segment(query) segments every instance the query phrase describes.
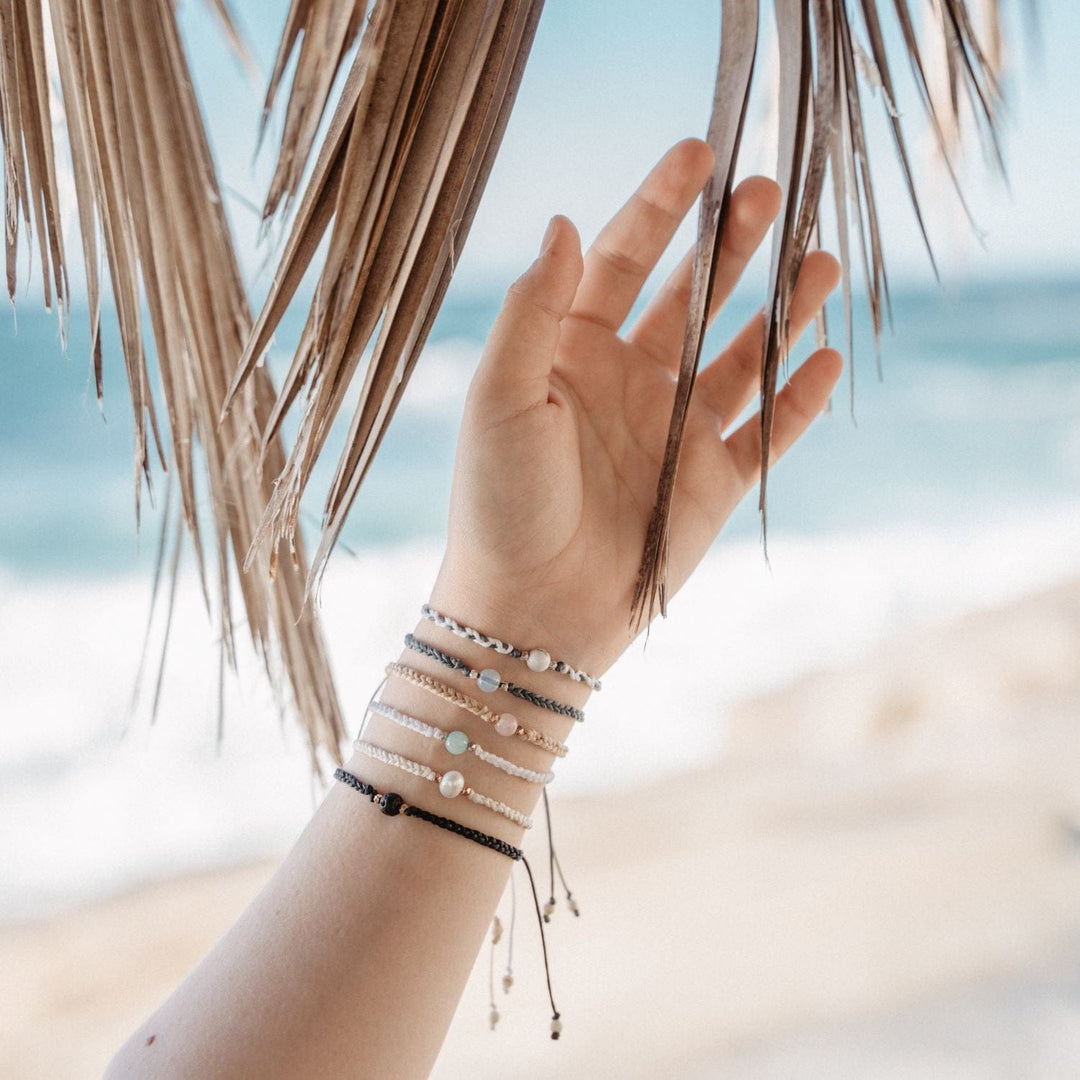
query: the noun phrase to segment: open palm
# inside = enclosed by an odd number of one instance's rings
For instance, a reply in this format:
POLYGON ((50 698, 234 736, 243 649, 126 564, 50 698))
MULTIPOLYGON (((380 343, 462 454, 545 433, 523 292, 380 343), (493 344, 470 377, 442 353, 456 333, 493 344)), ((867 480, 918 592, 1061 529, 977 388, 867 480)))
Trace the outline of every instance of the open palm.
MULTIPOLYGON (((655 494, 673 402, 688 304, 692 259, 688 254, 623 338, 618 335, 648 276, 706 181, 713 160, 706 143, 686 139, 668 152, 582 258, 577 232, 567 218, 553 218, 537 261, 509 290, 469 390, 455 465, 447 555, 432 598, 489 625, 520 627, 527 640, 555 642, 570 661, 604 671, 635 636, 629 625, 630 603, 655 494)), ((734 509, 760 475, 760 429, 757 415, 723 437, 758 389, 764 320, 759 313, 696 377, 672 507, 668 584, 669 597, 686 581, 734 509)), ((752 176, 735 190, 717 264, 711 319, 727 298, 779 209, 780 191, 772 180, 752 176)), ((771 447, 772 462, 781 456, 823 408, 842 368, 841 357, 832 349, 819 349, 808 358, 778 395, 771 447)), ((792 338, 801 333, 837 282, 838 264, 830 255, 815 251, 805 261, 792 304, 792 338)))

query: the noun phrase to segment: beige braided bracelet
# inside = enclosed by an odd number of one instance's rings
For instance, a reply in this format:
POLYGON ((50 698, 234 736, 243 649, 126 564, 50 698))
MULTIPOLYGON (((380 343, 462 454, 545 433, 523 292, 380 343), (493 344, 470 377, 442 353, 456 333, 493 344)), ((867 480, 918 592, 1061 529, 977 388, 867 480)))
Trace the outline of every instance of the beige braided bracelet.
POLYGON ((497 733, 504 736, 515 736, 538 746, 559 757, 565 757, 568 751, 566 746, 548 735, 522 725, 512 714, 495 712, 479 701, 427 674, 409 666, 394 662, 387 665, 385 670, 387 675, 394 675, 447 701, 464 709, 493 726, 497 733))

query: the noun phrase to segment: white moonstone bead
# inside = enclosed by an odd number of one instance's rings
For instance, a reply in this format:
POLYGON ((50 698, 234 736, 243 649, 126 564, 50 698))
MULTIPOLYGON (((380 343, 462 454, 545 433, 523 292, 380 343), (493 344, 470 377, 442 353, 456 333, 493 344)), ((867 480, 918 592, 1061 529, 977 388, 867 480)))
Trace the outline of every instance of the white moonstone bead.
POLYGON ((477 681, 480 690, 486 692, 492 692, 500 688, 501 682, 501 677, 497 670, 491 668, 487 668, 480 671, 477 681))
POLYGON ((455 770, 451 770, 444 774, 439 782, 439 789, 441 794, 447 798, 454 798, 461 794, 465 786, 465 781, 462 773, 455 770))
POLYGON ((543 649, 535 648, 530 650, 526 659, 527 666, 534 672, 542 672, 548 669, 551 664, 551 655, 543 649))
POLYGON ((502 713, 495 724, 495 729, 497 733, 503 736, 511 736, 517 733, 518 725, 518 721, 512 714, 506 713, 502 713))
POLYGON ((558 1019, 554 1019, 551 1024, 551 1039, 558 1039, 562 1031, 562 1022, 558 1019))

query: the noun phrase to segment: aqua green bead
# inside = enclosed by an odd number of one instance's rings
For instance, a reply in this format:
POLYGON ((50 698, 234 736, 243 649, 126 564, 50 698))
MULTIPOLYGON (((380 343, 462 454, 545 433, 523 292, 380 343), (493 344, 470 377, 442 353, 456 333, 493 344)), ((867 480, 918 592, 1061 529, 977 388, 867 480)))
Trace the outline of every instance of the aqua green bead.
POLYGON ((452 754, 458 755, 464 753, 468 750, 470 745, 468 736, 464 731, 456 730, 447 734, 444 741, 447 750, 452 754))

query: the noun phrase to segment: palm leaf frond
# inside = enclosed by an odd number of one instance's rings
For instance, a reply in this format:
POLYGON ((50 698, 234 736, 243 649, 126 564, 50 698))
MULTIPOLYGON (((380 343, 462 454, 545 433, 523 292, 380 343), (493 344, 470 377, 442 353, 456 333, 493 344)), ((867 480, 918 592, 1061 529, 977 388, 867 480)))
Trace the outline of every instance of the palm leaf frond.
MULTIPOLYGON (((858 74, 859 59, 870 66, 881 93, 908 194, 935 273, 936 269, 895 102, 896 93, 877 0, 859 0, 853 5, 870 45, 867 53, 857 43, 847 0, 774 0, 780 53, 778 181, 784 195, 774 231, 767 304, 767 328, 761 366, 761 471, 759 498, 763 543, 767 535, 766 498, 771 434, 780 365, 786 361, 789 345, 788 311, 795 282, 812 236, 816 236, 827 165, 831 165, 849 349, 851 344, 851 243, 854 236, 862 264, 875 345, 879 340, 889 302, 881 229, 872 180, 858 74)), ((966 102, 999 167, 1003 167, 994 124, 998 101, 1001 29, 998 3, 986 0, 984 18, 987 45, 984 49, 965 0, 932 0, 927 29, 947 55, 948 95, 935 99, 926 76, 925 46, 919 42, 908 0, 893 0, 892 5, 917 87, 958 191, 948 132, 959 132, 962 102, 966 102)), ((703 336, 695 330, 704 309, 700 294, 691 306, 667 447, 631 607, 631 625, 649 622, 657 609, 665 615, 667 533, 681 438, 703 336)), ((734 101, 718 92, 736 55, 749 56, 752 69, 756 26, 746 26, 747 11, 756 4, 723 3, 718 88, 708 140, 716 156, 715 176, 727 176, 726 186, 710 182, 702 198, 701 220, 721 223, 739 143, 722 137, 733 113, 745 108, 749 71, 741 100, 734 101), (739 53, 727 50, 732 24, 739 25, 739 53)), ((699 232, 695 283, 715 245, 710 229, 699 232)))
POLYGON ((276 167, 263 208, 264 219, 272 217, 280 209, 286 210, 299 191, 301 179, 328 103, 333 84, 348 53, 360 34, 368 0, 292 0, 267 88, 260 125, 259 137, 261 141, 281 87, 290 58, 295 52, 296 58, 276 167))
POLYGON ((540 0, 493 0, 485 5, 456 0, 436 5, 377 0, 295 219, 277 273, 226 399, 226 410, 254 371, 327 230, 328 248, 300 343, 274 406, 263 440, 275 437, 285 413, 306 387, 306 401, 297 437, 264 517, 257 542, 269 537, 273 544, 295 537, 301 497, 364 352, 379 329, 346 442, 326 505, 322 540, 313 561, 309 592, 315 587, 428 334, 470 226, 515 97, 541 8, 540 0))
POLYGON ((723 0, 720 55, 707 140, 714 153, 714 167, 702 195, 689 308, 674 405, 662 465, 656 508, 648 526, 642 563, 632 600, 632 613, 640 611, 644 600, 656 597, 665 609, 670 505, 697 363, 702 347, 713 284, 715 256, 726 223, 736 159, 742 133, 757 47, 759 14, 757 0, 723 0))
MULTIPOLYGON (((49 8, 69 140, 89 291, 92 347, 99 399, 102 392, 97 252, 99 240, 107 261, 135 416, 136 516, 138 521, 142 476, 151 485, 149 436, 166 468, 148 367, 141 303, 145 302, 171 437, 167 468, 175 472, 180 516, 194 547, 202 591, 210 607, 207 567, 196 497, 195 448, 201 447, 210 499, 222 656, 235 666, 232 569, 247 553, 285 454, 279 439, 262 440, 275 396, 268 374, 261 370, 248 382, 223 424, 217 422, 230 377, 252 324, 222 204, 221 194, 170 0, 51 0, 49 8)), ((5 160, 9 285, 14 271, 18 216, 34 208, 36 229, 58 299, 66 303, 63 251, 60 243, 40 0, 0 0, 1 84, 5 160)), ((280 650, 299 714, 307 728, 313 768, 321 745, 339 762, 343 727, 323 642, 313 612, 304 610, 304 547, 296 541, 280 566, 276 550, 259 556, 259 575, 237 575, 252 642, 270 673, 273 648, 280 650)))

